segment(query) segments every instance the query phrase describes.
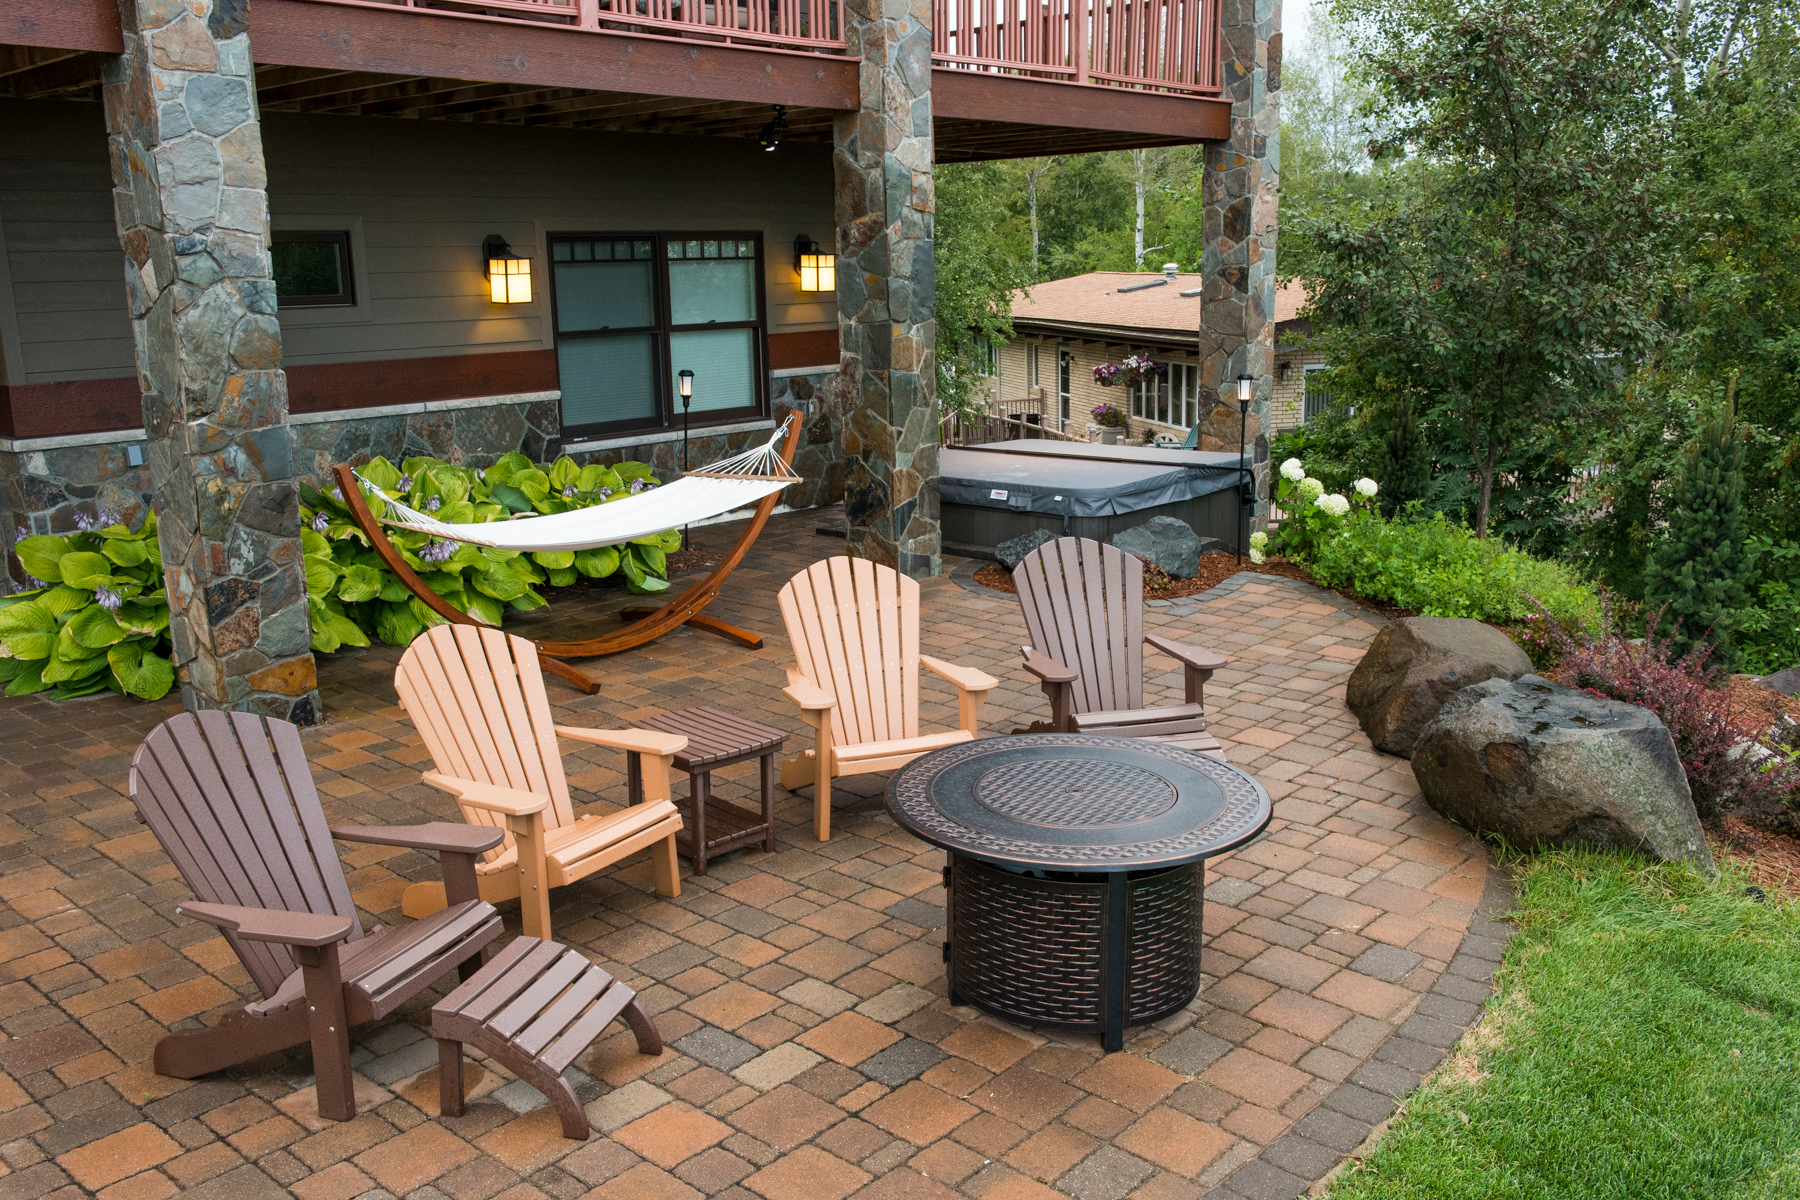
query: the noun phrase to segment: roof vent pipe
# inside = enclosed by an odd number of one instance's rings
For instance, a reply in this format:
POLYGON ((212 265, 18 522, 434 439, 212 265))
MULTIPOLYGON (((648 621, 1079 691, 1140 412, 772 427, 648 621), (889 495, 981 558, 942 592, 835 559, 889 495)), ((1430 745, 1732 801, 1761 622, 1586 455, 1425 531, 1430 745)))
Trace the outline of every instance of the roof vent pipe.
POLYGON ((1164 264, 1163 271, 1167 279, 1171 281, 1175 280, 1179 271, 1179 263, 1170 262, 1164 264))

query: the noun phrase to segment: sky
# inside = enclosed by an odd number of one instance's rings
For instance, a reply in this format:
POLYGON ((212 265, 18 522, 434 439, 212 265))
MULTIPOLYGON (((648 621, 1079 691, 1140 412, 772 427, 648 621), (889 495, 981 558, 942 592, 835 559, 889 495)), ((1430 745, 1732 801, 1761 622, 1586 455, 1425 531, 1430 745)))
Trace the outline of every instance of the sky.
POLYGON ((1305 0, 1290 0, 1282 9, 1283 32, 1282 55, 1284 59, 1298 58, 1304 55, 1310 29, 1310 4, 1305 0))

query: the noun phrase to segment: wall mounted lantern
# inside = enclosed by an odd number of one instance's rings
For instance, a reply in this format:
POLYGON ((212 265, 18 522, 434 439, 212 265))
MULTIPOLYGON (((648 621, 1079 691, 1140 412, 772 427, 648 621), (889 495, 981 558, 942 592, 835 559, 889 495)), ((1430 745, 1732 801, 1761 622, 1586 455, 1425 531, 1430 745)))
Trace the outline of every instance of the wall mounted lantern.
POLYGON ((512 304, 531 303, 532 297, 530 258, 515 253, 505 239, 497 235, 490 235, 483 241, 482 250, 484 270, 489 282, 491 302, 498 304, 512 304))
POLYGON ((797 237, 795 243, 795 267, 800 279, 799 290, 803 292, 826 292, 835 290, 835 255, 821 252, 821 246, 803 234, 797 237))

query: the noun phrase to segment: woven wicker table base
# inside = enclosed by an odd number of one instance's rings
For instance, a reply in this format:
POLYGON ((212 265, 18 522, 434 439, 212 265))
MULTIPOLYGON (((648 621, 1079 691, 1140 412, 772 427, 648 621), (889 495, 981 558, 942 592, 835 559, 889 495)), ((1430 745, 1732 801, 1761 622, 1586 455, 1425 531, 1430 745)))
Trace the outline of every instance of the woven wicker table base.
POLYGON ((1122 1049, 1124 1028, 1161 1019, 1191 1002, 1199 991, 1204 867, 1199 862, 1152 870, 1077 875, 1058 871, 1027 875, 954 854, 946 871, 949 942, 945 943, 952 1003, 967 1003, 1021 1024, 1099 1030, 1106 1051, 1122 1049))

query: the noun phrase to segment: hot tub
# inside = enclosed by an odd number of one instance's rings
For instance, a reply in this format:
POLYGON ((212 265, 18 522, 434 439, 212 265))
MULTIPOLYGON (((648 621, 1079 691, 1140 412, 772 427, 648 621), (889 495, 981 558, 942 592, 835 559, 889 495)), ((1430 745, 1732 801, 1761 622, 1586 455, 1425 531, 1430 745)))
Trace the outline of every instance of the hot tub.
POLYGON ((1240 459, 1235 453, 1057 442, 1030 439, 940 450, 940 487, 944 552, 991 560, 998 544, 1036 529, 1106 542, 1114 535, 1162 514, 1184 520, 1199 534, 1235 547, 1240 536, 1247 537, 1251 510, 1239 503, 1240 459))

